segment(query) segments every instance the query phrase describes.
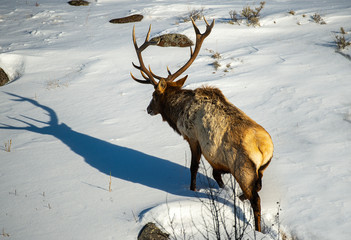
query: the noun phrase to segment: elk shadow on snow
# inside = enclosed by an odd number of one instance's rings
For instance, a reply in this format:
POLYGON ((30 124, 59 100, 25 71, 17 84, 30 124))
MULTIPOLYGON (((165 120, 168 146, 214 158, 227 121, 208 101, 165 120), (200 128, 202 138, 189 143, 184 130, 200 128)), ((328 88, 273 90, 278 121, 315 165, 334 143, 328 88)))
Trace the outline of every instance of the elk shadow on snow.
MULTIPOLYGON (((57 115, 54 110, 47 106, 41 104, 35 100, 10 93, 6 93, 11 96, 15 97, 12 101, 29 103, 43 110, 48 115, 50 120, 44 121, 23 115, 19 118, 8 117, 23 126, 16 126, 0 123, 0 129, 17 130, 23 130, 45 135, 50 135, 56 138, 69 147, 75 153, 83 157, 86 163, 103 173, 121 179, 131 182, 140 184, 167 192, 175 195, 202 198, 207 198, 206 193, 193 192, 188 189, 190 176, 190 172, 187 167, 128 148, 119 146, 73 130, 64 123, 60 123, 57 115), (35 123, 42 125, 47 125, 43 127, 36 126, 35 123)), ((204 188, 207 182, 211 187, 216 185, 215 181, 199 173, 198 175, 204 188)), ((248 221, 244 216, 243 218, 244 222, 248 221)), ((240 211, 242 213, 241 209, 235 209, 240 211)))

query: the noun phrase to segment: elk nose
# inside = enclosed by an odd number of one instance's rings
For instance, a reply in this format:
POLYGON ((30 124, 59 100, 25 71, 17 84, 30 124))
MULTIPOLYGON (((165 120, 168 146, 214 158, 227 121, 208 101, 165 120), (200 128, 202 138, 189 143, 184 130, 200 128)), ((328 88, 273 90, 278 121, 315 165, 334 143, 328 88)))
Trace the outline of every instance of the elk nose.
POLYGON ((147 107, 147 113, 153 116, 154 114, 152 110, 151 111, 150 107, 147 107))

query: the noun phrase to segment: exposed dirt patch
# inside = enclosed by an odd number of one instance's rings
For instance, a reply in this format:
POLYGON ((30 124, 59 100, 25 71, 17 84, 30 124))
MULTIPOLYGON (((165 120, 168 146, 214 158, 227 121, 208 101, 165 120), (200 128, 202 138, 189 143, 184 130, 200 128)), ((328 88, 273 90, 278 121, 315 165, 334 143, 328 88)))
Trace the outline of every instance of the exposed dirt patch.
POLYGON ((143 19, 143 15, 137 14, 133 14, 135 15, 132 15, 125 17, 113 19, 109 21, 110 23, 117 24, 121 24, 133 22, 139 22, 143 19))
POLYGON ((158 43, 157 46, 166 47, 188 47, 194 45, 194 44, 187 36, 180 34, 165 34, 160 36, 152 38, 150 41, 153 41, 158 43))
POLYGON ((9 79, 7 75, 4 70, 0 67, 0 86, 2 86, 9 82, 9 79))
POLYGON ((169 240, 169 234, 163 232, 153 223, 149 222, 143 227, 139 233, 137 240, 169 240))
POLYGON ((90 3, 86 1, 82 0, 71 0, 73 1, 69 1, 68 4, 74 6, 88 6, 90 3))

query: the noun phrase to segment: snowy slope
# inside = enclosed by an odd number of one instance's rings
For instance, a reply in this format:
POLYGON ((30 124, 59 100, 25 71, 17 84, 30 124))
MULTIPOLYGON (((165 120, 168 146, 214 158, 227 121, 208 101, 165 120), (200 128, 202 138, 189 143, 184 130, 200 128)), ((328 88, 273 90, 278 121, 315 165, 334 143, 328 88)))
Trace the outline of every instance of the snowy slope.
MULTIPOLYGON (((129 71, 137 74, 130 62, 137 62, 131 39, 132 24, 116 25, 109 23, 110 19, 137 13, 145 15, 143 21, 135 24, 138 42, 142 42, 151 23, 153 36, 171 32, 183 33, 194 40, 194 33, 190 22, 184 23, 178 19, 193 9, 203 9, 208 20, 216 19, 216 24, 210 36, 206 39, 196 60, 186 73, 190 74, 185 87, 191 89, 205 85, 215 86, 221 89, 228 99, 259 123, 271 134, 275 147, 274 157, 264 176, 261 195, 263 219, 269 225, 274 223, 279 201, 281 209, 279 219, 283 230, 301 239, 348 239, 351 233, 351 165, 351 75, 350 48, 340 53, 335 51, 334 35, 344 26, 350 41, 351 29, 351 4, 350 0, 304 1, 280 0, 268 1, 261 13, 261 28, 227 24, 230 10, 240 11, 246 5, 258 6, 259 2, 233 1, 172 1, 168 0, 148 1, 98 0, 85 7, 70 7, 65 0, 17 1, 2 0, 0 10, 0 66, 10 75, 11 83, 0 87, 0 239, 135 239, 143 224, 155 218, 166 225, 168 220, 167 209, 184 216, 185 221, 201 221, 202 217, 198 212, 201 206, 196 194, 188 190, 190 178, 189 169, 191 155, 186 142, 161 120, 160 116, 150 117, 145 110, 151 98, 153 87, 138 84, 130 78, 129 71), (219 70, 214 69, 210 51, 221 53, 219 70), (319 13, 327 24, 321 25, 311 21, 311 15, 319 13), (4 144, 11 140, 11 151, 7 152, 4 144), (110 173, 112 178, 112 192, 108 192, 110 173), (192 212, 186 217, 181 211, 192 212), (296 15, 288 14, 293 9, 296 15)), ((174 71, 187 61, 189 49, 151 47, 144 52, 144 59, 158 75, 166 75, 166 65, 174 71)), ((200 30, 204 31, 204 22, 197 21, 200 30)), ((203 182, 201 193, 210 186, 203 182)), ((205 179, 202 173, 197 178, 205 179)))

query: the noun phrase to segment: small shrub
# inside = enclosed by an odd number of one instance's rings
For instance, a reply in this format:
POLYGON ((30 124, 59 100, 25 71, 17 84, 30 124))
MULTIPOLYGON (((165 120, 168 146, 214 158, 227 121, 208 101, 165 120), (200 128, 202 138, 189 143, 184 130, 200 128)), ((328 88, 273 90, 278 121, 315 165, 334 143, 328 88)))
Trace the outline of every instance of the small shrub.
POLYGON ((249 25, 256 26, 260 26, 259 20, 260 16, 260 12, 263 8, 265 4, 264 0, 263 2, 260 2, 260 6, 255 8, 255 10, 253 10, 249 7, 251 6, 244 7, 244 8, 242 11, 241 15, 247 19, 248 26, 249 25))
POLYGON ((210 56, 214 59, 220 59, 221 57, 220 53, 216 52, 212 54, 214 55, 210 56))
POLYGON ((293 10, 290 10, 288 13, 292 15, 295 15, 297 13, 293 10))
POLYGON ((241 20, 246 20, 247 25, 250 26, 260 26, 260 21, 259 23, 260 17, 260 13, 263 8, 264 8, 265 2, 263 1, 264 2, 260 2, 260 6, 253 9, 249 6, 244 7, 239 15, 236 11, 232 10, 229 13, 231 21, 230 19, 229 23, 233 24, 238 23, 236 24, 240 24, 241 20))
POLYGON ((212 63, 212 64, 216 71, 217 71, 220 66, 221 68, 221 65, 218 60, 217 60, 212 63))
POLYGON ((326 23, 322 17, 321 18, 320 14, 316 13, 311 17, 314 22, 322 25, 326 24, 326 23))
POLYGON ((212 54, 211 57, 212 58, 216 60, 212 63, 212 65, 215 69, 217 71, 220 66, 221 68, 221 64, 219 63, 219 59, 221 59, 222 58, 219 52, 216 52, 212 50, 208 49, 208 51, 212 54))
POLYGON ((335 38, 335 42, 337 46, 337 49, 340 50, 344 49, 349 46, 351 45, 351 42, 346 40, 344 35, 338 36, 340 35, 336 35, 335 38))
POLYGON ((340 30, 341 34, 345 35, 346 33, 343 27, 341 27, 340 30))
POLYGON ((200 8, 202 9, 194 9, 190 10, 188 14, 184 17, 179 18, 184 22, 192 21, 190 20, 193 19, 194 21, 203 19, 204 15, 203 14, 204 8, 200 8))
POLYGON ((235 24, 236 23, 240 25, 239 19, 240 21, 240 16, 235 10, 231 10, 229 13, 230 17, 229 23, 231 24, 235 24))

